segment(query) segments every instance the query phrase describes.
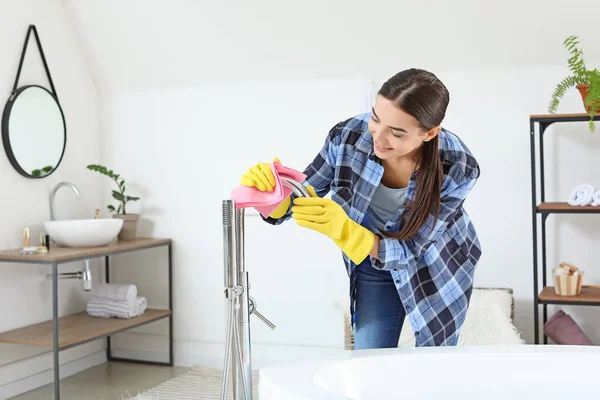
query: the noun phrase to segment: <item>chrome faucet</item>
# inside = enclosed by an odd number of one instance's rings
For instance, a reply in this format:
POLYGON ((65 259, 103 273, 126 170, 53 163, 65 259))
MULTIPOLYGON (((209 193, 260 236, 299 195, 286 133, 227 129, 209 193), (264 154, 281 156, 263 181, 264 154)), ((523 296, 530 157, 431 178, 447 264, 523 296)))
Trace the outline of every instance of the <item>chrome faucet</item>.
MULTIPOLYGON (((83 285, 84 291, 92 291, 92 275, 90 269, 90 261, 91 260, 87 259, 83 261, 83 267, 81 271, 75 272, 58 273, 58 279, 80 279, 83 281, 83 285)), ((53 274, 46 274, 46 279, 50 280, 53 278, 53 274)))
MULTIPOLYGON (((225 352, 225 362, 221 390, 221 400, 228 398, 228 386, 230 377, 233 385, 232 391, 234 400, 253 400, 252 383, 252 375, 250 329, 250 315, 254 314, 271 328, 275 330, 275 325, 256 310, 256 302, 250 295, 250 288, 249 275, 245 265, 245 208, 236 206, 235 200, 227 199, 222 202, 224 281, 225 289, 224 294, 228 301, 228 316, 225 352)), ((310 193, 302 183, 281 175, 282 185, 288 187, 297 197, 310 197, 310 193)))
POLYGON ((80 193, 77 187, 73 184, 69 182, 59 182, 52 190, 50 194, 49 200, 50 206, 50 216, 51 220, 55 220, 55 197, 56 193, 60 188, 64 186, 69 187, 73 190, 79 199, 81 198, 80 193))

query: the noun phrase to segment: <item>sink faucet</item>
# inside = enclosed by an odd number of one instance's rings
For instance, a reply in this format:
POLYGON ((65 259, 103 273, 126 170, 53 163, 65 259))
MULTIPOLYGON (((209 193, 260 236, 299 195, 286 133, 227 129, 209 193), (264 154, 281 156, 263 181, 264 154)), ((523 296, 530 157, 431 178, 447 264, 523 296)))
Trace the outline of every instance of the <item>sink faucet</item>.
POLYGON ((56 193, 60 188, 64 186, 69 187, 74 191, 78 198, 81 198, 80 193, 77 187, 73 184, 69 182, 59 182, 52 190, 50 194, 49 200, 50 206, 50 214, 51 220, 55 220, 55 197, 56 193))

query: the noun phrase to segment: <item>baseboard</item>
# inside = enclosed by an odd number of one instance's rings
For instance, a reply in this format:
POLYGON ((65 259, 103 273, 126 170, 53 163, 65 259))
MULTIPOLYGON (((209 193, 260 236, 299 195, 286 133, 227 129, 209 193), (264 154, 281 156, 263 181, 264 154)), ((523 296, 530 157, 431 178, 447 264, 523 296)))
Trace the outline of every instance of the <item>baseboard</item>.
MULTIPOLYGON (((338 347, 327 347, 252 343, 252 359, 253 367, 258 368, 267 365, 299 362, 334 355, 344 350, 343 343, 338 347)), ((136 333, 122 333, 113 343, 111 352, 113 356, 120 357, 164 362, 168 360, 168 348, 165 344, 166 336, 136 333)), ((178 340, 174 344, 174 365, 189 367, 196 365, 217 368, 223 368, 225 352, 225 343, 218 343, 187 341, 178 340)))
MULTIPOLYGON (((53 364, 53 354, 51 352, 39 356, 1 367, 0 372, 3 381, 7 381, 10 376, 13 380, 5 383, 0 386, 0 400, 8 399, 49 384, 53 383, 54 379, 53 364)), ((62 379, 85 370, 92 367, 106 362, 106 353, 104 349, 98 350, 98 345, 93 343, 86 348, 83 346, 65 351, 60 353, 59 359, 60 365, 59 377, 62 379), (90 353, 93 348, 94 352, 90 353), (74 351, 67 353, 70 350, 74 351)))
MULTIPOLYGON (((257 369, 268 365, 296 363, 326 357, 338 355, 342 351, 344 351, 343 344, 338 347, 326 347, 299 345, 253 343, 251 348, 252 354, 252 367, 257 369)), ((225 353, 225 343, 193 342, 187 341, 185 342, 177 342, 175 355, 178 365, 187 366, 200 365, 215 368, 223 368, 225 353)))

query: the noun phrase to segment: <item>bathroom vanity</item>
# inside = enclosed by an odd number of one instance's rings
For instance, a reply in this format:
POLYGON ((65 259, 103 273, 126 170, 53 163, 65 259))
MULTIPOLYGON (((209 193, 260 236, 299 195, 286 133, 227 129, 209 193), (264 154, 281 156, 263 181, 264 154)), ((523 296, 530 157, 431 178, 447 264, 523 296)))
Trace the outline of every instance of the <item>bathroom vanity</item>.
POLYGON ((52 348, 54 355, 54 383, 55 399, 60 399, 59 368, 59 352, 100 338, 106 338, 106 349, 107 361, 114 361, 173 366, 173 325, 172 302, 172 239, 146 238, 138 238, 133 240, 115 241, 107 246, 83 248, 51 247, 47 253, 31 255, 21 255, 19 249, 0 251, 0 263, 11 263, 43 264, 52 268, 52 301, 53 319, 35 324, 0 333, 0 343, 7 343, 52 348), (59 265, 84 260, 104 257, 105 282, 110 284, 110 257, 118 254, 143 250, 166 246, 168 253, 168 309, 146 309, 143 315, 129 319, 92 317, 85 311, 58 318, 58 295, 59 265), (111 353, 111 335, 165 318, 169 318, 169 362, 161 362, 113 357, 111 353))

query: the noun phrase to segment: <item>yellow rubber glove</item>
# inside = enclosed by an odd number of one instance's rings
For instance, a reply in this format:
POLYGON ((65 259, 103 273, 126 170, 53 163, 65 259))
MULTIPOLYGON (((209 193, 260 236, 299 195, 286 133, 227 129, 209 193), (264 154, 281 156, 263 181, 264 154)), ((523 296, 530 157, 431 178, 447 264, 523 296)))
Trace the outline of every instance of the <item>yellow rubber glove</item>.
POLYGON ((289 208, 291 201, 289 195, 270 215, 270 217, 277 219, 282 217, 285 215, 289 208))
POLYGON ((375 239, 375 235, 367 229, 349 218, 341 206, 332 200, 317 197, 313 188, 309 186, 307 189, 313 197, 308 198, 302 197, 294 199, 294 205, 292 208, 292 217, 296 220, 298 225, 317 231, 331 238, 340 248, 354 263, 358 264, 364 260, 370 253, 373 247, 375 239))
MULTIPOLYGON (((270 168, 270 163, 259 163, 254 166, 249 168, 242 176, 240 184, 244 186, 251 187, 255 187, 261 191, 272 191, 275 187, 275 179, 273 174, 270 168)), ((281 163, 278 158, 274 158, 273 162, 281 163)))
MULTIPOLYGON (((242 176, 240 184, 249 187, 254 187, 262 191, 270 191, 274 190, 276 182, 273 174, 270 168, 270 163, 259 163, 252 167, 242 176)), ((281 218, 288 211, 290 204, 290 198, 288 197, 269 215, 274 218, 281 218)), ((280 163, 279 158, 274 158, 272 161, 280 163)))

